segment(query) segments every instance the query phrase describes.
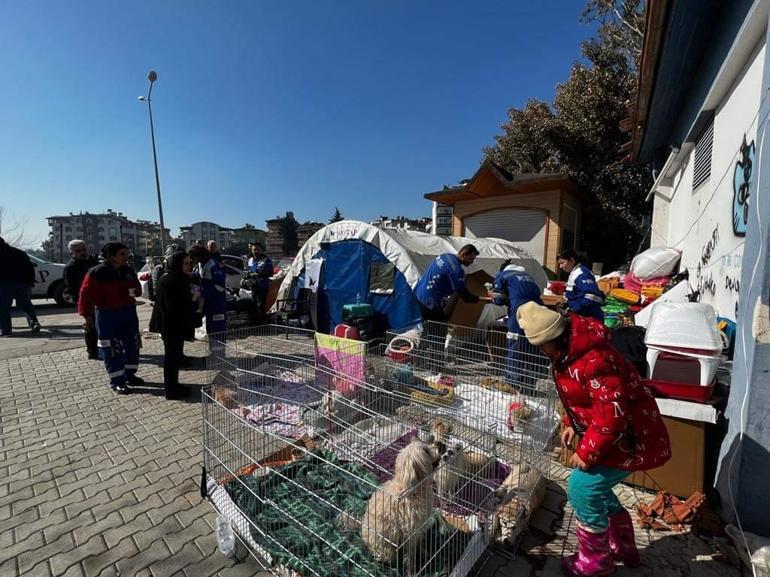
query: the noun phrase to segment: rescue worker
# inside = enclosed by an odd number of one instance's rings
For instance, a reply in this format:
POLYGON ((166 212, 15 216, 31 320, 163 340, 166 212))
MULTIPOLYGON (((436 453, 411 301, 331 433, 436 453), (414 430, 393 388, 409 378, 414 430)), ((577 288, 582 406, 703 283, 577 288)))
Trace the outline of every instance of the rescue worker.
POLYGON ((258 241, 253 243, 249 243, 249 247, 251 254, 247 261, 247 269, 248 273, 247 278, 251 287, 252 299, 252 305, 249 311, 249 323, 253 325, 264 324, 266 320, 267 301, 270 283, 270 279, 274 273, 274 266, 271 259, 265 254, 263 245, 258 241))
POLYGON ((539 356, 531 355, 531 347, 523 336, 517 317, 518 308, 528 302, 542 303, 540 298, 541 290, 532 276, 527 273, 523 266, 512 263, 510 259, 502 264, 499 271, 494 280, 492 294, 494 304, 508 307, 507 360, 505 380, 509 384, 515 387, 532 387, 539 373, 539 366, 542 363, 534 364, 539 356), (530 357, 526 359, 529 351, 530 357))
POLYGON ((558 257, 559 268, 567 273, 568 277, 565 294, 569 311, 578 315, 591 317, 600 321, 604 321, 604 315, 601 307, 604 303, 604 297, 596 282, 594 275, 581 261, 579 256, 574 250, 570 249, 561 253, 558 257))
POLYGON ((221 266, 212 256, 208 249, 202 246, 195 246, 190 251, 190 257, 195 266, 193 275, 198 277, 203 303, 203 312, 206 324, 206 331, 210 338, 213 334, 224 332, 226 327, 226 276, 221 266))
POLYGON ((143 380, 137 376, 140 343, 138 317, 136 311, 136 298, 141 292, 141 286, 135 272, 127 264, 129 250, 127 246, 118 242, 108 242, 102 249, 103 263, 91 269, 86 275, 80 290, 78 305, 78 314, 84 318, 84 330, 90 330, 95 325, 98 337, 98 346, 107 371, 112 389, 119 394, 127 394, 131 392, 130 387, 144 384, 143 380))
MULTIPOLYGON (((65 267, 63 275, 64 284, 63 295, 65 300, 74 305, 78 304, 82 284, 88 271, 99 264, 97 256, 89 255, 86 243, 82 240, 74 239, 68 243, 68 249, 72 257, 65 267)), ((97 333, 92 319, 90 329, 84 330, 84 334, 88 358, 92 360, 98 360, 97 333)))
POLYGON ((480 251, 474 246, 469 244, 462 247, 457 254, 446 253, 438 256, 431 264, 426 272, 415 287, 414 292, 421 308, 423 320, 428 321, 446 322, 444 308, 446 299, 457 293, 465 302, 474 303, 479 302, 479 297, 469 292, 466 285, 466 277, 462 267, 468 267, 474 262, 480 251))

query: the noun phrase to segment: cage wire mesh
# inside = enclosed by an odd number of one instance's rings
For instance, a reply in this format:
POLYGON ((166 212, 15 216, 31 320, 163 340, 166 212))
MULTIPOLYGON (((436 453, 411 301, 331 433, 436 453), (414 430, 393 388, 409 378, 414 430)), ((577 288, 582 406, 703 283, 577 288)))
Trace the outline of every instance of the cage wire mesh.
POLYGON ((236 534, 261 565, 277 575, 324 576, 466 576, 491 544, 513 553, 531 513, 543 499, 550 462, 546 445, 556 427, 553 397, 545 388, 547 367, 534 351, 524 351, 523 376, 515 384, 510 379, 511 364, 492 336, 481 331, 427 322, 421 335, 390 335, 387 344, 374 346, 301 329, 272 325, 211 335, 208 368, 212 384, 203 393, 203 453, 207 494, 214 508, 229 520, 236 534), (455 340, 447 348, 447 333, 455 340))

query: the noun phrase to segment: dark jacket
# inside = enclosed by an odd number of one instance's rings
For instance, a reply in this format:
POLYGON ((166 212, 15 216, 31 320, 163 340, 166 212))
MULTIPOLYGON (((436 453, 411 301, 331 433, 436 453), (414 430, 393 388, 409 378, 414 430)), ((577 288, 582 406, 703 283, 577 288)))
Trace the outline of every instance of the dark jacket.
POLYGON ((65 267, 64 272, 64 289, 63 293, 66 301, 74 304, 78 303, 81 286, 88 271, 99 264, 99 260, 94 256, 90 256, 84 259, 78 259, 72 258, 65 267))
POLYGON ((192 299, 190 278, 183 273, 169 271, 161 277, 155 289, 155 299, 150 324, 150 331, 162 334, 163 338, 174 337, 193 340, 196 323, 196 313, 198 306, 192 299))
POLYGON ((81 286, 80 295, 78 302, 78 315, 89 317, 94 314, 94 309, 105 310, 122 308, 131 305, 135 305, 135 297, 141 295, 141 286, 135 272, 130 267, 126 266, 116 269, 109 264, 105 263, 93 268, 88 272, 81 286))
POLYGON ((5 243, 0 249, 0 282, 13 282, 22 283, 30 286, 34 285, 35 279, 35 268, 26 253, 5 243))

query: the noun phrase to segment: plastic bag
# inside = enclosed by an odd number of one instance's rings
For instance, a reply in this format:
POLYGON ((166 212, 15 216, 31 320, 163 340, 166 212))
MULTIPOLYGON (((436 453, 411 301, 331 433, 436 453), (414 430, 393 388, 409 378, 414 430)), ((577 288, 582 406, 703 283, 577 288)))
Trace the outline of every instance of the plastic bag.
POLYGON ((205 323, 204 322, 201 326, 196 328, 195 331, 195 340, 199 340, 204 341, 207 339, 207 335, 205 323))
POLYGON ((678 249, 662 247, 653 247, 641 253, 634 258, 631 264, 631 272, 639 279, 643 281, 651 278, 668 276, 674 273, 681 257, 681 253, 678 249))

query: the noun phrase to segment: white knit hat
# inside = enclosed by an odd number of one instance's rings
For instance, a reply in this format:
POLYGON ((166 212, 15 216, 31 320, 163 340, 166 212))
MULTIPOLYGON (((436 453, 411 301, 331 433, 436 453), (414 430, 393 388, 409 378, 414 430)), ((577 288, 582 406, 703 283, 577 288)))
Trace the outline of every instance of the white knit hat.
POLYGON ((517 312, 517 319, 520 326, 529 342, 534 345, 539 346, 545 343, 556 339, 563 333, 567 325, 566 319, 559 313, 534 302, 528 302, 521 306, 517 312))

